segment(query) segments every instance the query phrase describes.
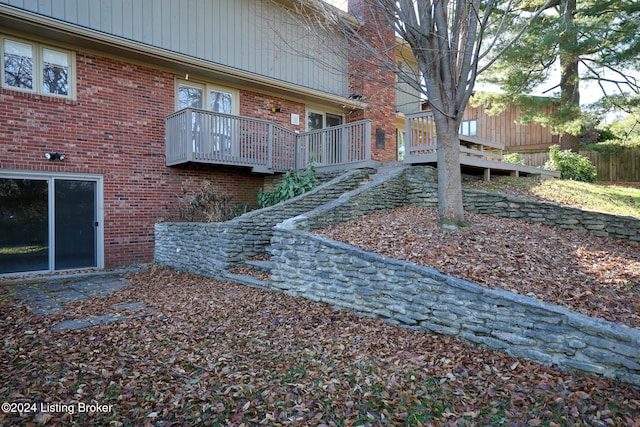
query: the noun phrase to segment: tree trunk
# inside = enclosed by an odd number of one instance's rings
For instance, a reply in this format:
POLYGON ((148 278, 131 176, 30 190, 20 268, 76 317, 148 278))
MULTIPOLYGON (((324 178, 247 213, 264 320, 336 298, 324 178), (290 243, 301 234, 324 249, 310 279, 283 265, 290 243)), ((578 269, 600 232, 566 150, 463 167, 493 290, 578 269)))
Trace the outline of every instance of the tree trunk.
POLYGON ((464 210, 462 192, 460 161, 460 144, 457 120, 435 112, 434 117, 436 122, 437 138, 438 209, 440 226, 464 226, 468 225, 464 218, 464 210))
POLYGON ((577 153, 579 151, 580 145, 579 136, 566 133, 559 136, 559 140, 560 150, 570 150, 577 153))
MULTIPOLYGON (((560 85, 562 108, 567 110, 572 118, 581 116, 579 84, 580 79, 578 65, 579 67, 579 58, 574 52, 578 42, 577 30, 575 26, 574 17, 577 9, 576 0, 566 0, 564 3, 563 20, 565 27, 564 33, 561 37, 560 55, 561 77, 560 85)), ((563 150, 579 151, 579 135, 574 135, 567 133, 560 135, 560 148, 563 150)))

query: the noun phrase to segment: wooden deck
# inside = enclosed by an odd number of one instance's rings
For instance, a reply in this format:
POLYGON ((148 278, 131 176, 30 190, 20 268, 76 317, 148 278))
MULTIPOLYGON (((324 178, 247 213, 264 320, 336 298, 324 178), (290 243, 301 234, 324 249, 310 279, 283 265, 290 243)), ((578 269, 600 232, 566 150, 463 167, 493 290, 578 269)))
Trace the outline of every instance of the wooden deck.
MULTIPOLYGON (((507 163, 503 161, 504 144, 488 141, 475 137, 460 134, 460 163, 462 168, 480 170, 484 175, 485 180, 489 180, 492 172, 499 174, 508 174, 516 176, 525 175, 537 175, 543 178, 560 178, 558 172, 544 170, 540 168, 512 163, 507 163)), ((422 112, 406 115, 406 153, 403 160, 405 164, 437 164, 435 123, 431 112, 422 112)))
POLYGON ((303 133, 298 133, 271 122, 263 120, 226 114, 191 108, 187 108, 169 115, 165 120, 165 136, 166 166, 173 166, 194 163, 248 167, 255 173, 267 173, 282 172, 294 169, 303 169, 312 162, 318 169, 348 169, 371 163, 371 120, 364 120, 303 133))

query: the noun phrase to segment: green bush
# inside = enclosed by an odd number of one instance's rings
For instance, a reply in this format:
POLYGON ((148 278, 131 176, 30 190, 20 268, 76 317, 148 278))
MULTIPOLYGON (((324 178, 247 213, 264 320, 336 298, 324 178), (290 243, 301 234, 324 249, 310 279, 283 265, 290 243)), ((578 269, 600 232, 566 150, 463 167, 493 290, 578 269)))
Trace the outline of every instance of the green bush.
POLYGON ((310 190, 316 185, 317 181, 314 164, 308 164, 303 173, 292 171, 287 171, 283 177, 283 181, 271 192, 267 192, 262 189, 259 190, 257 203, 260 208, 271 206, 294 197, 302 194, 310 190))
POLYGON ((508 153, 503 156, 503 162, 516 164, 525 165, 524 161, 521 156, 520 153, 508 153))
POLYGON ((550 159, 544 164, 543 169, 561 172, 560 173, 562 179, 586 182, 594 182, 597 176, 597 172, 596 168, 587 157, 581 155, 568 150, 560 150, 558 145, 554 145, 549 148, 550 159))

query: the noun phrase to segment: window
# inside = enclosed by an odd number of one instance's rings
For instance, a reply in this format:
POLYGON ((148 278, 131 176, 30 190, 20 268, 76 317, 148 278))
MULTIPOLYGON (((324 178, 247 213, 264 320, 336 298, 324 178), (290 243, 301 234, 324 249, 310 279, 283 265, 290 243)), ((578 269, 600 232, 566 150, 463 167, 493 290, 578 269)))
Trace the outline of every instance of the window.
POLYGON ((461 122, 460 127, 459 133, 463 135, 470 136, 477 136, 477 120, 475 119, 473 120, 465 120, 461 122))
POLYGON ((177 82, 177 111, 186 108, 204 109, 215 112, 229 114, 238 114, 238 95, 237 90, 182 80, 177 82))
POLYGON ((195 153, 222 155, 238 155, 238 147, 234 142, 238 137, 238 123, 236 119, 227 115, 237 115, 239 94, 236 90, 207 84, 182 80, 178 80, 176 87, 176 107, 178 111, 187 108, 205 110, 215 113, 221 113, 226 115, 213 114, 202 111, 192 111, 191 122, 193 140, 193 149, 195 153))
POLYGON ((15 89, 49 95, 55 95, 69 97, 73 96, 73 55, 69 52, 33 43, 6 38, 2 38, 0 43, 2 66, 1 70, 2 78, 2 87, 15 89))
POLYGON ((319 130, 327 127, 340 126, 343 122, 343 116, 334 114, 315 111, 307 111, 307 131, 319 130))

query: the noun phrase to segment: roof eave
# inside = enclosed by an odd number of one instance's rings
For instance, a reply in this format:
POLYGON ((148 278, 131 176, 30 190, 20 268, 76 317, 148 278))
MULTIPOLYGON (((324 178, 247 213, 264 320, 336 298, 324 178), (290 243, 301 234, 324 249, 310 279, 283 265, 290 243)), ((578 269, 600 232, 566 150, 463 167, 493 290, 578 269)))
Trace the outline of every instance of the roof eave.
POLYGON ((0 27, 20 33, 34 34, 41 38, 56 41, 60 43, 127 59, 186 74, 198 75, 241 85, 253 89, 268 91, 297 99, 328 103, 351 109, 362 109, 366 105, 359 101, 298 85, 206 60, 105 33, 41 15, 11 6, 0 4, 0 27))

